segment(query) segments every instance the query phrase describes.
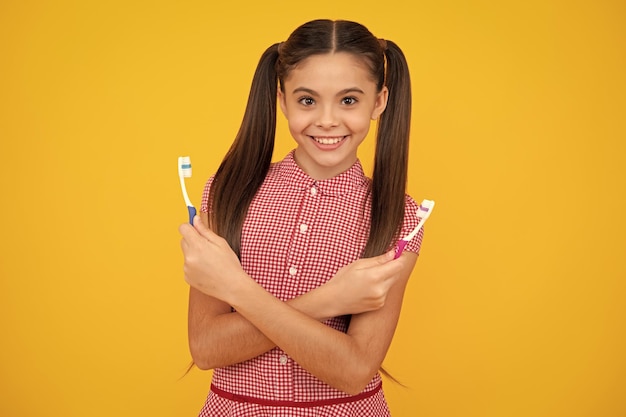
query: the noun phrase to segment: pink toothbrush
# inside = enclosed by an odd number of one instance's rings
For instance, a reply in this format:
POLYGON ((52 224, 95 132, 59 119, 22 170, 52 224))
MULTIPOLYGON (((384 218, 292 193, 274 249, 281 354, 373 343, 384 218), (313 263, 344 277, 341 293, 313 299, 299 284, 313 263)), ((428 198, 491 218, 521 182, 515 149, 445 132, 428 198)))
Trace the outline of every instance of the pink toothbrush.
POLYGON ((396 249, 396 253, 393 259, 397 259, 402 253, 405 247, 408 243, 419 231, 432 212, 435 204, 434 200, 428 200, 424 199, 418 208, 417 213, 417 217, 420 219, 418 224, 410 234, 400 240, 397 245, 396 249))

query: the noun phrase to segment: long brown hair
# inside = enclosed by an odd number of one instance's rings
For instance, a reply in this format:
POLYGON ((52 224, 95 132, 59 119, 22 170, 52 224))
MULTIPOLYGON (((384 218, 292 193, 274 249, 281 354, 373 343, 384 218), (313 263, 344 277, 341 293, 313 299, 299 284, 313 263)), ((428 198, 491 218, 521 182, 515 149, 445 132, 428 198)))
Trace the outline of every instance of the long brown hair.
POLYGON ((379 91, 386 85, 389 91, 389 97, 386 109, 381 115, 378 123, 374 167, 371 186, 372 203, 371 210, 370 234, 362 256, 369 257, 381 254, 389 249, 403 222, 408 162, 408 149, 411 111, 411 89, 408 67, 403 53, 394 42, 376 38, 368 29, 359 23, 340 20, 314 20, 297 28, 285 42, 272 45, 262 55, 253 78, 251 89, 240 129, 232 145, 215 174, 209 197, 210 212, 209 221, 213 230, 227 240, 234 251, 240 256, 241 230, 249 205, 268 172, 273 152, 276 125, 277 87, 283 88, 283 84, 290 71, 302 60, 312 55, 336 52, 347 52, 364 60, 379 91))

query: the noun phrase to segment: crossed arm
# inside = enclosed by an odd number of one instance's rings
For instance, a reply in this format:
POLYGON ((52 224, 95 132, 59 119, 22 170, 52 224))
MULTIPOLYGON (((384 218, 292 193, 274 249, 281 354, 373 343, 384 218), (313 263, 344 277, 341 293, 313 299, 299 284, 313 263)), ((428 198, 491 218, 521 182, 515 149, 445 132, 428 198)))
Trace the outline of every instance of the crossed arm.
POLYGON ((360 393, 380 367, 391 342, 397 324, 406 283, 417 259, 417 254, 405 253, 395 261, 391 253, 372 258, 358 260, 343 268, 326 284, 290 301, 283 302, 266 291, 245 273, 226 241, 209 230, 200 219, 196 218, 193 226, 181 224, 180 231, 183 237, 181 244, 185 258, 185 279, 190 285, 189 312, 189 345, 194 362, 203 369, 227 366, 253 358, 276 346, 280 347, 305 369, 333 387, 352 394, 360 393), (347 333, 343 333, 321 323, 324 319, 344 314, 353 314, 347 333), (231 305, 237 312, 231 312, 231 305))

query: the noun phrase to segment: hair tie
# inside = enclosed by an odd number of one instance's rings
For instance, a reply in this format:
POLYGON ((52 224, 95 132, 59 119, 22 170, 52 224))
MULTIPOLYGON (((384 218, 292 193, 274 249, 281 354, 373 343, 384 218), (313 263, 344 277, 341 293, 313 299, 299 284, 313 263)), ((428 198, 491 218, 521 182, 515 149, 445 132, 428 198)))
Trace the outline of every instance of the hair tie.
POLYGON ((385 39, 379 38, 378 40, 381 47, 384 51, 387 51, 388 47, 387 42, 385 39))

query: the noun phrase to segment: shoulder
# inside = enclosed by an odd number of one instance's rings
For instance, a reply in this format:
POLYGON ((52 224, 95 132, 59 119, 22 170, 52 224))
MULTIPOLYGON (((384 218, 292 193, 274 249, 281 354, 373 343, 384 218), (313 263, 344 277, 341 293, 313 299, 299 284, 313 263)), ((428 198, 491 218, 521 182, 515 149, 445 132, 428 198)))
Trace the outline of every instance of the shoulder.
POLYGON ((269 178, 276 178, 279 174, 283 163, 284 162, 281 161, 277 162, 271 162, 270 166, 266 175, 266 180, 269 178))
POLYGON ((214 175, 213 175, 208 178, 208 179, 205 184, 203 191, 202 196, 200 211, 204 213, 209 211, 210 205, 209 201, 210 191, 212 185, 214 180, 214 175))
POLYGON ((409 195, 405 193, 404 216, 404 222, 403 226, 411 227, 414 223, 413 227, 417 226, 417 211, 419 207, 419 203, 418 203, 409 195))
POLYGON ((409 194, 405 194, 405 213, 407 208, 414 209, 412 208, 418 209, 416 208, 420 206, 419 205, 409 194))
MULTIPOLYGON (((204 186, 202 197, 201 212, 209 212, 211 209, 210 193, 215 180, 215 174, 212 174, 207 180, 204 186)), ((271 183, 276 182, 280 178, 281 174, 280 175, 282 161, 272 163, 269 168, 264 180, 260 188, 263 188, 268 182, 271 183)))

